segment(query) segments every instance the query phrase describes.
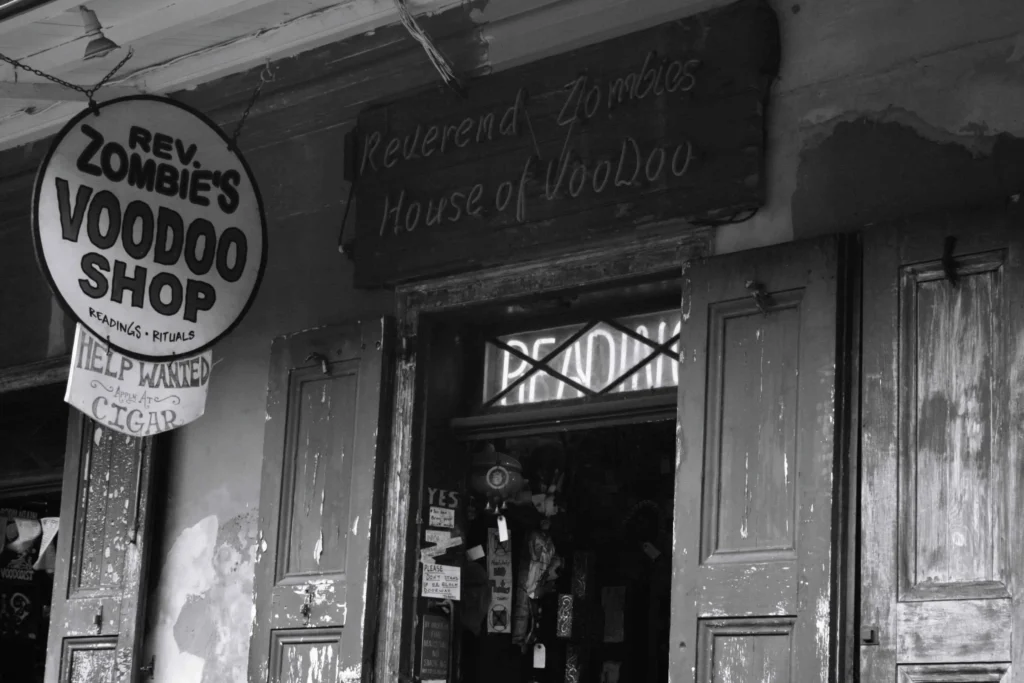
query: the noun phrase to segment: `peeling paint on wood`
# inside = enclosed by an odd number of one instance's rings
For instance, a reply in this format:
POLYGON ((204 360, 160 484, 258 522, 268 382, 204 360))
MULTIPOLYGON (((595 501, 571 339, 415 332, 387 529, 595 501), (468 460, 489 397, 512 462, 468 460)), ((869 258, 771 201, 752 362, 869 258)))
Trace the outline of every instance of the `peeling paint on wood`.
POLYGON ((375 467, 382 456, 373 425, 381 409, 385 340, 372 337, 379 324, 373 321, 315 330, 276 339, 272 351, 264 451, 261 517, 256 569, 255 611, 249 653, 249 672, 253 679, 310 683, 339 680, 346 672, 361 671, 364 655, 361 638, 340 638, 343 626, 346 633, 360 632, 366 615, 365 591, 358 591, 352 582, 365 575, 370 558, 370 539, 358 534, 358 518, 372 515, 375 467))
POLYGON ((878 645, 860 648, 863 680, 890 679, 900 670, 900 682, 939 680, 1000 680, 967 663, 1016 662, 1024 658, 1024 646, 1008 636, 1024 623, 1024 615, 1017 609, 1021 551, 1008 540, 1020 537, 1021 509, 1022 389, 1007 380, 1021 371, 1017 351, 1024 339, 1024 266, 1020 215, 1013 208, 916 219, 880 226, 865 238, 865 299, 873 302, 864 317, 864 388, 862 541, 862 621, 877 629, 878 645), (956 284, 948 280, 943 262, 946 235, 956 238, 953 260, 956 284), (926 669, 903 664, 943 664, 930 679, 926 669))
POLYGON ((672 599, 670 670, 693 671, 697 681, 828 681, 832 636, 831 583, 833 424, 838 278, 835 240, 824 240, 718 257, 691 267, 686 274, 689 315, 681 334, 692 345, 680 367, 672 599), (769 296, 764 312, 748 294, 745 281, 762 283, 769 296), (707 618, 730 617, 725 623, 707 622, 707 618), (796 615, 788 621, 778 621, 779 615, 796 615))
POLYGON ((96 425, 74 410, 69 424, 61 518, 66 540, 58 545, 50 628, 47 651, 46 683, 75 683, 88 680, 107 680, 113 683, 130 683, 139 664, 144 610, 151 521, 149 501, 153 477, 152 439, 125 438, 96 425), (137 513, 138 529, 134 543, 129 542, 129 519, 137 513))

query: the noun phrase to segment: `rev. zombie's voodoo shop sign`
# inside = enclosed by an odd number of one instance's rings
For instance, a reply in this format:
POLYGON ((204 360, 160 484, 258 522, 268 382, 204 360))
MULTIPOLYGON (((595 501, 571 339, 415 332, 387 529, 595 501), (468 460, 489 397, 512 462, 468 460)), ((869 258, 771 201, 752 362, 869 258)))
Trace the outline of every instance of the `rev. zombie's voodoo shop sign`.
POLYGON ((212 365, 212 352, 208 351, 194 356, 163 362, 146 361, 130 358, 113 350, 79 324, 76 331, 65 400, 101 425, 131 436, 150 436, 185 425, 201 417, 204 412, 212 365))
POLYGON ((114 350, 147 361, 181 359, 201 352, 229 332, 245 314, 259 286, 266 260, 266 229, 261 197, 248 165, 219 129, 201 114, 168 99, 146 96, 115 99, 79 114, 58 134, 39 171, 35 185, 33 214, 37 258, 52 288, 70 314, 114 350))

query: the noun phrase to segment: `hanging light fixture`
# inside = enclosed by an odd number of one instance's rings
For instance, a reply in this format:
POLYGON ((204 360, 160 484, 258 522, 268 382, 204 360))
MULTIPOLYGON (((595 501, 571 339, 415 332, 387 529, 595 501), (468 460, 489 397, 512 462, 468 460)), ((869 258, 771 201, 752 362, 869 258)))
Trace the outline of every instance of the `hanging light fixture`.
POLYGON ((103 57, 119 47, 116 43, 105 36, 95 13, 83 5, 79 7, 83 20, 86 36, 91 38, 88 43, 85 50, 84 59, 89 59, 103 57))

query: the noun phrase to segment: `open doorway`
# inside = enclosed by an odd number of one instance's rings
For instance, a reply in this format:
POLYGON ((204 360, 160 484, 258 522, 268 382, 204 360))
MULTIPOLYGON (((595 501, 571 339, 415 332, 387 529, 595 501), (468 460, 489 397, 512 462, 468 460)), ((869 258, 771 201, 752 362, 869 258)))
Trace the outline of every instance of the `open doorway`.
MULTIPOLYGON (((552 681, 606 682, 629 681, 656 683, 667 681, 675 422, 663 421, 510 438, 478 444, 469 489, 480 488, 472 480, 490 456, 513 470, 519 465, 528 495, 517 494, 501 511, 511 537, 508 543, 495 542, 499 519, 478 509, 487 504, 479 494, 471 496, 467 546, 489 549, 469 573, 501 574, 497 582, 489 581, 482 592, 464 591, 462 609, 465 625, 462 642, 460 680, 517 683, 552 681), (507 585, 511 590, 511 613, 502 615, 506 601, 498 593, 507 585), (507 563, 492 554, 510 554, 507 563), (482 624, 471 621, 484 612, 482 624)), ((467 575, 467 588, 475 582, 467 575)))
POLYGON ((56 384, 0 394, 0 546, 0 683, 42 683, 44 674, 47 637, 52 596, 56 533, 59 521, 66 435, 69 411, 63 400, 64 385, 56 384))
POLYGON ((424 455, 416 554, 408 558, 417 575, 416 673, 420 680, 459 683, 617 683, 621 681, 663 683, 668 680, 673 521, 675 505, 675 426, 680 320, 678 281, 670 279, 645 282, 614 291, 588 291, 561 299, 528 301, 521 306, 482 307, 433 320, 424 328, 430 351, 426 369, 424 455))

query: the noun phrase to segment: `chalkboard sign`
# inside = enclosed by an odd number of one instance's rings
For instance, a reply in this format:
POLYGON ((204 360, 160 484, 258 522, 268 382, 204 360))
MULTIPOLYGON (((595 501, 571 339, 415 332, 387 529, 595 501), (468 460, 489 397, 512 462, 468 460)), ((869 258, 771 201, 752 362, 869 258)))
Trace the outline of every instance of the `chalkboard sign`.
POLYGON ((424 681, 441 680, 447 681, 449 673, 449 657, 450 639, 449 622, 446 617, 427 613, 423 618, 420 679, 424 681))
POLYGON ((588 241, 626 234, 671 217, 709 223, 740 215, 764 204, 764 111, 769 88, 779 69, 778 18, 764 0, 745 1, 469 82, 466 99, 440 87, 361 113, 353 139, 351 176, 355 183, 356 232, 353 246, 356 286, 376 286, 474 269, 537 256, 577 250, 588 241))

